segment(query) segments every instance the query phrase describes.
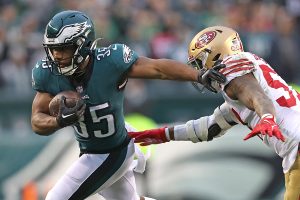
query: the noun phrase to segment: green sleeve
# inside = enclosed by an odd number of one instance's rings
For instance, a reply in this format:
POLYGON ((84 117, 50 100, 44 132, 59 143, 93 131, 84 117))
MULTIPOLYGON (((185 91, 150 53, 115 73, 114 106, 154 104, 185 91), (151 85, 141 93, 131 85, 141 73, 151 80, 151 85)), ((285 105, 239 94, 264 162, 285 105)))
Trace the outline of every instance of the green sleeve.
POLYGON ((138 58, 139 57, 137 53, 124 44, 114 44, 109 47, 112 48, 112 52, 111 50, 112 55, 110 57, 112 61, 117 68, 117 69, 119 72, 121 74, 128 70, 132 65, 138 58))
POLYGON ((32 72, 32 88, 37 91, 46 91, 46 87, 45 89, 46 84, 44 82, 45 79, 43 78, 44 74, 44 72, 47 66, 46 67, 45 63, 41 60, 36 63, 35 67, 33 67, 32 72))

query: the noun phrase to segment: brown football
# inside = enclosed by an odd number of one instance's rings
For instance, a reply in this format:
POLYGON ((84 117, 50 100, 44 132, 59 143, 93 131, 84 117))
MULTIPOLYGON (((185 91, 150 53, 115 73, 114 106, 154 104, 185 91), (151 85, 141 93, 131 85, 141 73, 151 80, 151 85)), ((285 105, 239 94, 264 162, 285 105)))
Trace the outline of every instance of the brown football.
POLYGON ((56 117, 58 114, 60 103, 61 96, 65 96, 66 98, 66 102, 65 100, 66 106, 70 108, 75 106, 77 101, 81 98, 79 93, 78 93, 74 91, 63 91, 54 96, 53 99, 50 101, 49 106, 49 111, 50 115, 56 117))

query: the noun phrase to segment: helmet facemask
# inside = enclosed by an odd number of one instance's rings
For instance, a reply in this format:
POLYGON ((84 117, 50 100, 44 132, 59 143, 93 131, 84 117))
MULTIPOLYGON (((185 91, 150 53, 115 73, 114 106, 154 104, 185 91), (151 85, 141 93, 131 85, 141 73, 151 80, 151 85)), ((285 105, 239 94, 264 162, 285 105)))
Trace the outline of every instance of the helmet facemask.
POLYGON ((56 75, 68 75, 66 76, 73 74, 74 72, 78 67, 80 63, 78 62, 77 61, 80 56, 78 53, 78 47, 71 43, 70 44, 56 45, 45 45, 44 43, 44 48, 46 52, 47 57, 46 61, 49 66, 52 66, 49 68, 52 73, 56 75), (63 59, 57 60, 54 57, 53 52, 55 51, 62 52, 63 56, 63 59), (67 51, 71 51, 72 49, 73 53, 72 56, 65 57, 63 52, 67 51), (70 60, 68 65, 63 67, 62 68, 61 63, 63 63, 68 60, 70 60))
MULTIPOLYGON (((199 71, 200 71, 201 74, 205 72, 207 69, 205 65, 209 54, 209 50, 208 49, 206 50, 201 52, 195 57, 190 57, 187 64, 192 67, 199 71)), ((198 82, 192 82, 193 87, 202 93, 205 87, 203 85, 198 82)))

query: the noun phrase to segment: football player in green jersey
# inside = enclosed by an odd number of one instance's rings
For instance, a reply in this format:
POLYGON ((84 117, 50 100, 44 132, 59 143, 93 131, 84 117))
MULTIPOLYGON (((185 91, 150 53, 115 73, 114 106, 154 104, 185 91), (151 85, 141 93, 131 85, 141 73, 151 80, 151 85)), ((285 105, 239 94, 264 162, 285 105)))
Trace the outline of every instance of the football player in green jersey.
POLYGON ((128 78, 163 79, 200 82, 209 89, 214 90, 210 86, 212 81, 225 82, 225 77, 218 73, 218 67, 205 71, 199 71, 185 64, 170 59, 154 59, 138 56, 137 53, 124 44, 113 44, 107 47, 97 48, 97 39, 95 40, 94 26, 92 21, 85 13, 72 10, 60 12, 54 16, 46 26, 43 44, 48 58, 38 62, 32 71, 32 77, 33 89, 37 91, 32 106, 31 122, 33 131, 41 135, 50 135, 59 129, 70 125, 74 127, 81 154, 80 158, 76 161, 47 194, 46 200, 80 200, 97 193, 108 199, 128 200, 149 199, 145 197, 138 197, 133 171, 134 165, 133 158, 135 150, 133 141, 128 137, 123 114, 123 103, 124 97, 123 90, 126 85, 128 78), (48 105, 52 98, 58 93, 67 90, 77 91, 83 98, 72 108, 65 107, 64 96, 60 102, 60 111, 57 117, 50 116, 48 105))

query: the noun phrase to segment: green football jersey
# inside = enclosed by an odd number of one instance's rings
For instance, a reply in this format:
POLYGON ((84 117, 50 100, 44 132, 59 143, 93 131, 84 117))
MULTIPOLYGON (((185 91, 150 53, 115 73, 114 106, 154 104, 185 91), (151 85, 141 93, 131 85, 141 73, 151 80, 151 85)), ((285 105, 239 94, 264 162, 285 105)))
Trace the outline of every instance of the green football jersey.
POLYGON ((121 77, 131 66, 138 58, 138 54, 123 44, 114 44, 108 47, 97 48, 93 52, 92 73, 85 87, 83 86, 74 86, 66 76, 57 76, 51 73, 51 72, 45 61, 39 61, 32 71, 32 81, 33 89, 38 91, 45 92, 55 95, 61 91, 70 90, 75 90, 80 93, 87 106, 83 117, 74 126, 76 138, 78 140, 80 148, 84 151, 91 152, 108 152, 122 144, 126 138, 127 133, 125 129, 125 125, 123 111, 124 92, 120 87, 124 86, 126 82, 120 83, 121 77))

